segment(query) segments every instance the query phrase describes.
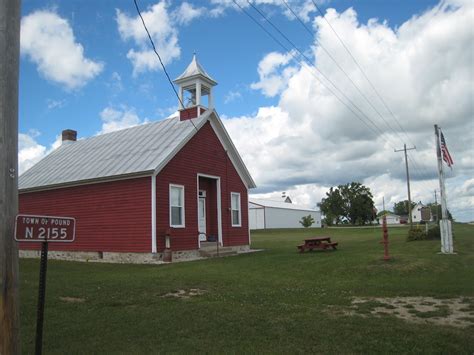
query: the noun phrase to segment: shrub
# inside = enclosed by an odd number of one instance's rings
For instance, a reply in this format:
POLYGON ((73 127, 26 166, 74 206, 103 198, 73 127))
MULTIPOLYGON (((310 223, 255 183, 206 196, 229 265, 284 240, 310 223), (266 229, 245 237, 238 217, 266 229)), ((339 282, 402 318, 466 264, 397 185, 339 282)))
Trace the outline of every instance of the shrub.
POLYGON ((439 239, 441 238, 440 233, 440 229, 439 225, 436 225, 436 226, 429 229, 427 235, 427 239, 439 239))
POLYGON ((417 228, 412 228, 414 229, 410 229, 408 233, 407 241, 425 240, 427 239, 427 235, 425 231, 423 229, 417 228))
POLYGON ((307 215, 309 216, 303 216, 300 222, 303 226, 303 227, 307 228, 311 226, 315 221, 311 215, 307 215))

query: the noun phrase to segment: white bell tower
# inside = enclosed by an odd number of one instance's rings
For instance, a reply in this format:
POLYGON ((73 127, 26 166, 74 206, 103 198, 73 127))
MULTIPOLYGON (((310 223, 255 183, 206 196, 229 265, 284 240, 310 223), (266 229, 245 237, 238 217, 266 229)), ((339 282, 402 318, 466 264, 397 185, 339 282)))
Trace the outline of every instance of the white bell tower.
POLYGON ((214 108, 212 88, 218 83, 211 78, 197 60, 195 53, 191 62, 183 73, 177 78, 173 82, 179 86, 179 95, 180 101, 179 105, 180 119, 183 120, 195 118, 201 115, 207 110, 211 110, 214 108))

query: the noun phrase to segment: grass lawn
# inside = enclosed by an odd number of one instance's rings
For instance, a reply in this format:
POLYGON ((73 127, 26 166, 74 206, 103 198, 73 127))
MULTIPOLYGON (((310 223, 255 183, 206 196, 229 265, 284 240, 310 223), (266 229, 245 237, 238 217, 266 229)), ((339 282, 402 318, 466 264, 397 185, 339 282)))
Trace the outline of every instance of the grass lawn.
MULTIPOLYGON (((474 225, 454 224, 456 255, 439 255, 440 241, 405 242, 406 228, 389 229, 391 261, 382 261, 381 230, 372 228, 356 229, 283 230, 252 233, 252 247, 266 249, 261 252, 231 257, 167 265, 126 265, 49 261, 44 330, 44 352, 61 354, 190 352, 213 353, 305 353, 437 353, 470 354, 474 353, 474 326, 460 327, 433 324, 426 321, 429 317, 444 316, 447 311, 446 307, 420 317, 421 323, 408 322, 389 314, 372 314, 379 301, 368 301, 355 312, 350 310, 354 298, 385 298, 423 296, 442 300, 462 297, 471 304, 465 308, 466 318, 474 320, 474 225), (340 244, 337 251, 297 254, 296 247, 305 236, 328 235, 340 244), (182 290, 187 292, 201 293, 187 298, 164 295, 182 290)), ((34 353, 34 346, 39 260, 25 260, 20 263, 21 290, 21 333, 23 353, 34 353)))

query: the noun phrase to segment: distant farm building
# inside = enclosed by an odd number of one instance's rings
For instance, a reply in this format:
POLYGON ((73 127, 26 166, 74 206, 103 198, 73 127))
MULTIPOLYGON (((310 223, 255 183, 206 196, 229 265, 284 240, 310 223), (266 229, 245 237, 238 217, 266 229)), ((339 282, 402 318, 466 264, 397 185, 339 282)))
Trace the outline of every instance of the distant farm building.
POLYGON ((386 221, 388 225, 399 225, 401 220, 400 216, 395 214, 389 213, 385 215, 386 217, 386 221))
POLYGON ((276 201, 270 200, 249 198, 249 221, 250 229, 254 230, 259 229, 294 228, 304 228, 300 222, 303 217, 306 216, 311 215, 315 222, 311 227, 321 228, 321 215, 320 211, 303 206, 283 201, 276 201))
POLYGON ((412 210, 412 216, 413 222, 420 223, 418 222, 424 221, 426 222, 432 220, 431 211, 431 209, 427 206, 425 206, 420 202, 415 205, 415 206, 412 210))
MULTIPOLYGON (((23 174, 19 178, 19 208, 21 213, 42 215, 75 217, 76 221, 76 240, 71 244, 51 243, 50 250, 59 257, 85 259, 99 259, 136 262, 155 262, 169 256, 176 258, 199 257, 205 248, 216 248, 216 242, 223 248, 236 252, 249 250, 248 192, 255 184, 213 107, 212 88, 217 84, 204 70, 194 57, 187 69, 175 82, 179 86, 180 106, 179 115, 159 121, 76 141, 76 132, 71 130, 63 131, 63 144, 23 174), (201 99, 206 95, 207 105, 201 99)), ((34 256, 38 254, 39 244, 19 243, 24 256, 34 256)))

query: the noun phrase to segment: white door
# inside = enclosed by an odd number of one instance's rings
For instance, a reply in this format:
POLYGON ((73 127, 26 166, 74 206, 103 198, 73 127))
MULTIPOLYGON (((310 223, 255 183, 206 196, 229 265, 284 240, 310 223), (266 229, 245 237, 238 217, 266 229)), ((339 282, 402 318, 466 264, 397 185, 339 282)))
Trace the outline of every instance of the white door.
POLYGON ((199 197, 198 212, 198 222, 199 240, 201 241, 205 241, 207 240, 206 233, 206 199, 203 197, 199 197))

